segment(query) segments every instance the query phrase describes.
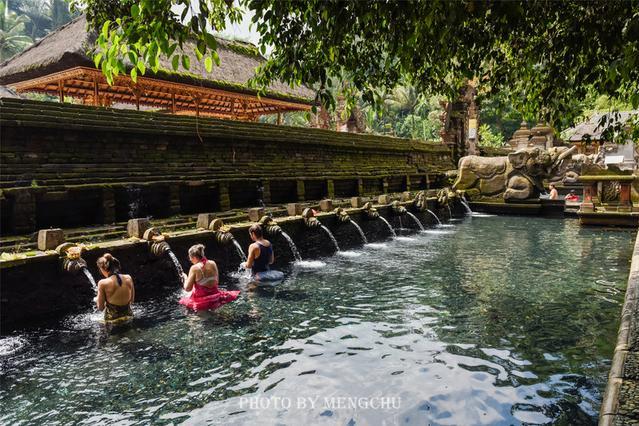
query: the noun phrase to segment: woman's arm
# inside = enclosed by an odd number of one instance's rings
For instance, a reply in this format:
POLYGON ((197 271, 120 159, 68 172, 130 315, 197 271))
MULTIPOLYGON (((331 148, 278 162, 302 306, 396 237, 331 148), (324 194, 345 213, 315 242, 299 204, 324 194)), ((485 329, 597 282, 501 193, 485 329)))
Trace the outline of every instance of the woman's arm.
POLYGON ((96 302, 97 308, 100 311, 104 310, 105 306, 106 297, 105 292, 105 287, 106 283, 105 280, 100 280, 98 283, 98 291, 97 298, 96 302))
POLYGON ((189 291, 191 291, 195 282, 196 278, 195 273, 195 265, 192 265, 190 269, 187 277, 185 281, 183 286, 184 290, 189 291))
POLYGON ((131 304, 134 303, 135 296, 135 292, 134 283, 132 279, 133 278, 130 278, 131 282, 131 294, 129 303, 131 304))
POLYGON ((249 251, 248 255, 247 260, 245 264, 246 269, 251 269, 253 265, 254 261, 256 257, 259 257, 259 253, 255 253, 259 251, 259 246, 258 248, 256 244, 251 244, 249 247, 249 251))

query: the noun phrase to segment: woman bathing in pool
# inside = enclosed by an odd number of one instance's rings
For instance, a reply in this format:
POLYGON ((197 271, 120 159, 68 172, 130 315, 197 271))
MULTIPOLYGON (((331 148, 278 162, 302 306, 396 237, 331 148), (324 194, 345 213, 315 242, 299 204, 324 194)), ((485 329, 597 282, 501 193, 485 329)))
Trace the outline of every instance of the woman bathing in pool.
POLYGON ((181 299, 179 303, 184 305, 196 311, 203 310, 215 309, 225 304, 236 300, 240 292, 238 291, 226 291, 218 289, 219 278, 217 266, 215 262, 206 258, 204 251, 206 247, 200 243, 191 247, 188 252, 189 258, 192 264, 188 276, 183 273, 184 283, 184 290, 191 291, 190 295, 181 299))
POLYGON ((270 271, 270 265, 274 263, 274 253, 272 245, 268 240, 264 239, 262 229, 259 224, 254 224, 249 229, 250 239, 255 242, 249 246, 248 258, 244 265, 246 269, 251 269, 252 275, 256 280, 260 280, 260 274, 264 275, 270 271))
POLYGON ((133 314, 131 308, 135 295, 135 291, 132 278, 128 275, 120 274, 120 264, 118 260, 110 254, 106 253, 96 261, 101 274, 106 277, 98 282, 98 293, 96 302, 98 310, 104 311, 104 322, 111 325, 124 323, 133 319, 133 314))

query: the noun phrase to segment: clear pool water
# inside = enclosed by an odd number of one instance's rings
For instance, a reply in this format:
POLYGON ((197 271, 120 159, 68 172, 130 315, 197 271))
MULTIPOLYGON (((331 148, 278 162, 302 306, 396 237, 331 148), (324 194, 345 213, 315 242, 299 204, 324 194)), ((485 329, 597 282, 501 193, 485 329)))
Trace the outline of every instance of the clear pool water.
POLYGON ((370 244, 347 254, 293 266, 286 281, 270 293, 243 293, 241 299, 213 313, 191 314, 176 303, 182 292, 164 293, 136 308, 137 320, 130 329, 108 335, 97 325, 92 311, 43 327, 0 338, 0 420, 1 424, 134 423, 241 424, 446 424, 451 425, 544 423, 595 424, 614 345, 634 234, 629 232, 580 229, 576 221, 491 216, 477 217, 405 238, 370 244))

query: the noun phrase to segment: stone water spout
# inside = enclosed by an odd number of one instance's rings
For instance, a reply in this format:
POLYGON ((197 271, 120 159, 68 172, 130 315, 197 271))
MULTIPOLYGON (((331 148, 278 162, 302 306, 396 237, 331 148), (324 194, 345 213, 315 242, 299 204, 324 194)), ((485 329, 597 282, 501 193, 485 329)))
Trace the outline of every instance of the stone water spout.
POLYGON ((143 239, 149 243, 150 247, 150 252, 155 256, 160 257, 171 250, 169 245, 166 241, 166 236, 162 234, 160 230, 154 227, 151 227, 144 232, 143 239))
POLYGON ((87 263, 81 256, 84 247, 71 243, 63 243, 55 249, 62 259, 62 267, 64 271, 74 274, 78 273, 87 267, 87 263))
POLYGON ((368 202, 364 204, 362 208, 367 218, 371 220, 375 220, 379 218, 380 216, 378 211, 374 208, 370 202, 368 202))
POLYGON ((396 200, 391 203, 391 208, 393 212, 397 215, 405 215, 407 212, 406 208, 400 204, 400 202, 396 200))
POLYGON ((418 192, 413 200, 413 207, 418 211, 424 211, 428 209, 427 198, 426 193, 423 191, 419 191, 421 192, 418 192))
POLYGON ((315 216, 315 212, 310 208, 306 208, 302 213, 302 217, 304 220, 306 226, 310 228, 316 228, 321 227, 321 224, 315 216))
POLYGON ((343 209, 343 208, 339 207, 335 209, 334 208, 333 212, 341 223, 347 223, 351 222, 351 219, 347 212, 343 209))
POLYGON ((440 206, 449 206, 450 202, 454 200, 457 196, 457 193, 452 190, 448 187, 439 190, 437 194, 437 200, 440 206))
POLYGON ((230 227, 224 224, 222 220, 217 218, 212 220, 209 226, 209 230, 214 231, 215 237, 216 242, 222 246, 225 246, 230 244, 235 240, 233 236, 230 231, 230 227))
POLYGON ((267 235, 272 236, 280 235, 282 233, 282 229, 272 217, 268 216, 263 216, 258 222, 262 227, 262 228, 267 235))

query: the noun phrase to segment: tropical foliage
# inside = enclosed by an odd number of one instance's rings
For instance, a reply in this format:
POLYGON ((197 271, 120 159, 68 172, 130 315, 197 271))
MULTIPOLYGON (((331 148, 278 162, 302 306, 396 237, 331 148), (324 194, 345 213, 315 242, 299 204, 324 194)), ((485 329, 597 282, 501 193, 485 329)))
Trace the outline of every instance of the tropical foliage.
MULTIPOLYGON (((317 88, 319 97, 324 104, 335 105, 330 76, 345 74, 366 101, 383 102, 382 89, 394 87, 409 80, 419 92, 445 95, 452 100, 469 79, 478 79, 481 94, 494 94, 508 89, 510 103, 519 111, 545 120, 560 128, 578 115, 573 100, 582 100, 592 88, 612 98, 628 101, 636 108, 639 103, 639 4, 636 0, 592 1, 567 0, 495 1, 408 1, 308 0, 301 2, 274 0, 242 0, 240 4, 253 13, 253 22, 261 37, 261 50, 271 47, 273 53, 255 81, 262 87, 278 78, 292 84, 305 83, 317 88)), ((241 11, 231 0, 74 0, 75 4, 86 8, 91 23, 101 33, 96 61, 108 77, 125 70, 122 59, 128 56, 138 65, 130 72, 136 75, 148 66, 155 69, 160 53, 174 58, 174 66, 188 64, 178 48, 191 38, 197 41, 197 53, 211 66, 215 59, 215 42, 207 35, 210 30, 221 30, 240 19, 241 11)))
POLYGON ((0 3, 0 61, 6 60, 25 49, 34 42, 48 34, 49 32, 70 21, 73 17, 68 4, 65 0, 7 0, 0 3))

